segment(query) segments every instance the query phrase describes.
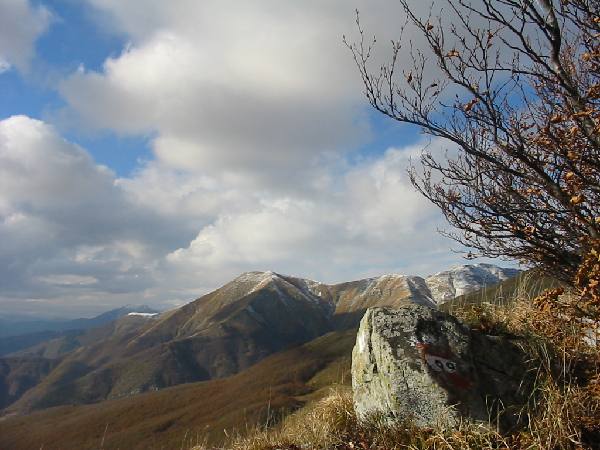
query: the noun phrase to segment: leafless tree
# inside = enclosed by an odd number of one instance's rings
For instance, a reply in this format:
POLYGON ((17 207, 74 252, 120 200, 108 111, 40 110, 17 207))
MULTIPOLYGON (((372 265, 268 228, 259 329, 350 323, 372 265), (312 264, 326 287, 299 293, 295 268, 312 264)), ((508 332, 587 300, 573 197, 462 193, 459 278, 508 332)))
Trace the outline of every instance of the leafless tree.
POLYGON ((427 17, 418 16, 407 0, 399 0, 407 18, 403 30, 411 26, 425 38, 426 45, 417 49, 411 40, 401 38, 392 44, 391 57, 385 65, 372 68, 375 40, 367 41, 356 12, 360 38, 354 42, 345 41, 352 52, 362 78, 367 99, 375 109, 397 121, 418 126, 427 134, 446 139, 459 148, 458 156, 449 159, 436 157, 424 149, 419 170, 414 165, 410 170, 412 182, 428 199, 438 206, 454 229, 446 234, 470 249, 474 256, 502 257, 540 268, 564 281, 572 282, 588 241, 600 238, 600 120, 599 105, 600 29, 599 0, 444 0, 442 9, 431 8, 427 17), (407 54, 411 68, 401 68, 405 63, 400 54, 407 54))

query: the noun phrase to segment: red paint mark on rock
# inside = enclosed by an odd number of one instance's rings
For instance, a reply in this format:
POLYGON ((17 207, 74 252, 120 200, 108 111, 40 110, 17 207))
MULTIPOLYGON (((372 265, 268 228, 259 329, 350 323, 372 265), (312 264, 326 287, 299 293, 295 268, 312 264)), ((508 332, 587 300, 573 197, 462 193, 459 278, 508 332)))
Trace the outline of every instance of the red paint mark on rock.
POLYGON ((416 346, 420 353, 423 360, 434 373, 438 377, 455 387, 462 390, 466 390, 472 387, 473 383, 470 379, 462 374, 458 370, 458 365, 455 361, 455 355, 448 351, 444 351, 436 350, 432 344, 418 342, 416 346))

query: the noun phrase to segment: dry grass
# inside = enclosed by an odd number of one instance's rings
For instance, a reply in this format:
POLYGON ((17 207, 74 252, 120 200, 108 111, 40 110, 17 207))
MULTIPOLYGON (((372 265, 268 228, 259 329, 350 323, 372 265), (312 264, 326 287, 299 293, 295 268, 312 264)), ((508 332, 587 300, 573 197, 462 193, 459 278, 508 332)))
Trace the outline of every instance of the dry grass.
MULTIPOLYGON (((455 430, 444 432, 439 430, 417 428, 408 423, 390 424, 380 417, 374 416, 365 421, 359 421, 354 412, 350 390, 333 390, 330 395, 316 403, 286 418, 281 425, 272 429, 256 429, 246 437, 233 437, 223 448, 229 450, 298 450, 302 449, 319 450, 347 450, 360 449, 385 450, 408 449, 490 449, 510 448, 510 440, 485 426, 465 423, 455 430)), ((192 450, 209 450, 215 447, 197 446, 192 450)))
POLYGON ((0 418, 0 450, 28 450, 42 448, 46 450, 79 450, 99 448, 100 441, 104 443, 104 450, 172 450, 187 449, 204 441, 215 444, 223 441, 225 429, 231 435, 232 428, 243 432, 259 423, 273 424, 287 412, 295 410, 304 403, 302 399, 339 379, 337 368, 345 361, 354 344, 354 331, 330 333, 301 346, 268 357, 245 371, 228 378, 181 385, 162 390, 89 405, 64 406, 41 411, 25 416, 0 418))
MULTIPOLYGON (((456 429, 450 430, 417 428, 409 423, 391 424, 376 417, 360 422, 355 416, 350 389, 333 391, 330 395, 284 419, 278 426, 267 429, 259 427, 245 437, 232 437, 222 448, 230 450, 345 450, 349 449, 388 450, 404 449, 413 450, 435 449, 444 450, 479 449, 509 450, 526 449, 578 450, 600 448, 600 359, 597 346, 590 345, 590 334, 598 331, 589 315, 597 305, 585 298, 583 290, 551 290, 532 299, 531 279, 526 277, 515 291, 513 299, 508 303, 505 298, 480 304, 465 304, 452 312, 475 328, 494 334, 503 334, 519 337, 536 373, 536 380, 528 407, 521 412, 528 417, 525 428, 511 434, 502 435, 490 424, 464 423, 456 429), (586 309, 582 314, 582 304, 586 309)), ((208 450, 207 446, 199 446, 194 450, 208 450)))
MULTIPOLYGON (((492 427, 481 424, 464 423, 455 430, 420 429, 409 423, 391 425, 377 416, 360 422, 355 416, 349 387, 340 386, 323 397, 331 383, 343 381, 348 370, 348 355, 354 339, 352 332, 333 333, 298 348, 269 357, 253 367, 229 379, 180 386, 162 391, 95 405, 57 408, 28 416, 0 420, 0 448, 15 449, 39 448, 43 442, 45 449, 71 449, 97 448, 101 441, 104 449, 215 449, 215 443, 222 442, 223 430, 238 429, 238 435, 228 431, 227 440, 217 448, 232 450, 382 450, 537 449, 575 450, 600 447, 600 363, 597 349, 589 345, 591 322, 583 319, 595 308, 594 292, 588 292, 584 302, 580 302, 581 292, 554 294, 533 298, 535 279, 531 274, 513 288, 509 302, 504 291, 480 304, 470 303, 454 307, 452 312, 475 328, 494 334, 505 334, 520 337, 536 373, 536 381, 529 407, 521 413, 529 418, 527 427, 514 434, 502 435, 492 427), (285 414, 306 402, 306 406, 289 415, 285 414), (587 311, 582 317, 581 307, 587 311)), ((596 278, 584 277, 584 284, 589 287, 596 278)))

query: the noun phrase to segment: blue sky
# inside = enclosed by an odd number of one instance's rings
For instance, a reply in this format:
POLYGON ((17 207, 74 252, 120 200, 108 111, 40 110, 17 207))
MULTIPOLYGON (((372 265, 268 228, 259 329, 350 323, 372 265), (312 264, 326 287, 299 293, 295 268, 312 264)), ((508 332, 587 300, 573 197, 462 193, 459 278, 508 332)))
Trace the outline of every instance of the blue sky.
MULTIPOLYGON (((152 133, 131 135, 116 133, 109 129, 96 130, 82 129, 62 123, 61 111, 66 105, 55 85, 82 65, 87 70, 101 72, 105 59, 118 57, 130 41, 126 33, 106 27, 111 18, 85 2, 69 0, 31 1, 32 7, 45 7, 51 14, 50 26, 35 41, 36 57, 32 62, 32 69, 26 73, 13 69, 6 72, 0 77, 0 94, 3 101, 0 107, 0 117, 22 114, 42 119, 59 126, 64 137, 84 147, 98 163, 108 166, 119 176, 127 176, 142 163, 152 158, 150 146, 152 133)), ((419 140, 419 133, 415 128, 399 124, 366 107, 365 112, 369 118, 371 133, 356 150, 355 158, 371 157, 381 153, 389 147, 413 144, 419 140)))
MULTIPOLYGON (((373 111, 363 98, 360 78, 340 36, 354 33, 354 9, 360 7, 366 24, 381 33, 381 41, 392 38, 399 12, 386 0, 363 0, 299 3, 291 1, 260 0, 242 4, 230 1, 90 0, 0 0, 0 60, 11 65, 0 76, 0 239, 9 244, 0 250, 0 261, 7 269, 0 276, 0 308, 8 313, 55 316, 88 315, 130 302, 166 308, 187 302, 246 270, 272 270, 334 283, 393 271, 423 275, 463 262, 435 230, 444 224, 439 213, 414 191, 405 174, 409 159, 417 156, 425 142, 417 129, 395 123, 373 111)), ((447 145, 433 140, 429 148, 441 152, 447 145)))
MULTIPOLYGON (((25 73, 15 69, 5 72, 0 78, 0 95, 3 100, 0 110, 1 117, 22 114, 60 124, 60 110, 65 107, 65 102, 57 91, 56 83, 82 65, 88 69, 100 71, 107 57, 118 56, 128 41, 125 34, 103 29, 103 23, 95 16, 99 13, 84 2, 68 0, 30 2, 35 6, 47 8, 52 17, 48 29, 38 37, 35 43, 36 57, 32 62, 32 68, 25 73)), ((137 166, 138 161, 149 159, 148 136, 120 136, 108 130, 81 130, 65 125, 61 131, 66 138, 83 146, 94 158, 98 163, 106 165, 120 175, 127 175, 137 166)))

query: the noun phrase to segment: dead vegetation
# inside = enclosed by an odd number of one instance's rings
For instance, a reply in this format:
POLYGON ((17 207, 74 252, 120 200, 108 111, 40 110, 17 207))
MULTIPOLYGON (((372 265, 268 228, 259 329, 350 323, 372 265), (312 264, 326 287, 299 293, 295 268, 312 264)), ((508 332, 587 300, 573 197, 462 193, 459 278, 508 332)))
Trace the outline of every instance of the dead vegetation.
POLYGON ((425 134, 453 142, 459 154, 451 160, 423 152, 420 168, 411 170, 411 179, 416 188, 442 211, 454 231, 446 234, 479 255, 517 260, 565 282, 565 287, 555 287, 531 298, 525 288, 512 302, 464 303, 452 311, 480 331, 512 337, 523 346, 535 377, 529 403, 521 412, 527 419, 523 428, 503 435, 491 424, 464 423, 456 429, 424 429, 405 423, 390 425, 376 416, 364 422, 356 420, 349 392, 338 392, 290 416, 272 429, 258 429, 247 437, 232 437, 223 448, 235 450, 457 449, 600 449, 600 360, 598 344, 600 317, 600 237, 599 117, 600 20, 597 0, 530 1, 446 0, 444 14, 432 8, 428 17, 418 17, 408 0, 400 0, 410 26, 417 28, 427 45, 417 49, 410 40, 393 41, 390 62, 373 70, 371 62, 376 40, 368 41, 357 17, 359 41, 347 44, 358 67, 368 101, 378 111, 399 122, 419 126, 425 134), (406 58, 413 63, 409 69, 401 70, 406 58))
MULTIPOLYGON (((600 358, 597 345, 600 334, 598 323, 600 308, 600 244, 595 241, 581 265, 574 288, 552 288, 533 298, 528 293, 528 279, 524 278, 511 301, 489 302, 465 305, 453 312, 475 328, 494 334, 510 335, 521 342, 530 359, 530 363, 536 379, 529 406, 521 412, 528 418, 525 428, 503 435, 491 424, 464 423, 456 429, 448 430, 416 427, 408 423, 390 425, 377 416, 362 422, 357 420, 353 407, 351 389, 334 389, 329 396, 298 411, 271 428, 259 427, 245 436, 233 436, 222 448, 233 450, 298 450, 302 449, 335 450, 360 449, 364 450, 429 449, 449 450, 470 449, 493 449, 497 450, 538 449, 576 450, 600 448, 600 358)), ((201 446, 193 450, 207 450, 213 447, 201 446)))

